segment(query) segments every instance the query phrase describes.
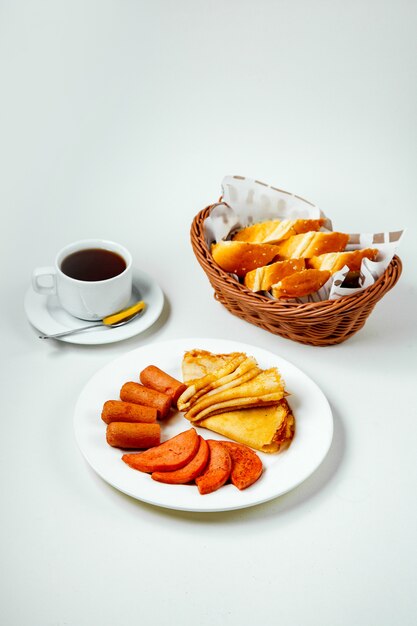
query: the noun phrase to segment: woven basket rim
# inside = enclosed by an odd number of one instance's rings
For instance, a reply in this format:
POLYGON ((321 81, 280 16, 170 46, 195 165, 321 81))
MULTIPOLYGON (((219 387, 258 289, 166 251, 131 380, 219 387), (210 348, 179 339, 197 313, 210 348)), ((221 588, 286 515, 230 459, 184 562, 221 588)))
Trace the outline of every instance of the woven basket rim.
POLYGON ((363 290, 334 300, 326 300, 315 302, 302 303, 274 300, 262 294, 251 291, 222 269, 215 263, 207 246, 204 238, 203 225, 211 210, 217 203, 208 206, 197 213, 192 223, 191 230, 191 240, 196 257, 211 281, 219 282, 219 290, 228 292, 234 297, 238 296, 252 302, 258 308, 279 313, 285 316, 295 314, 299 320, 303 313, 309 317, 316 315, 322 319, 323 313, 347 312, 352 309, 356 309, 369 300, 378 300, 397 282, 402 270, 401 259, 396 255, 394 256, 385 272, 371 285, 363 290), (392 280, 386 280, 390 273, 394 275, 392 280))

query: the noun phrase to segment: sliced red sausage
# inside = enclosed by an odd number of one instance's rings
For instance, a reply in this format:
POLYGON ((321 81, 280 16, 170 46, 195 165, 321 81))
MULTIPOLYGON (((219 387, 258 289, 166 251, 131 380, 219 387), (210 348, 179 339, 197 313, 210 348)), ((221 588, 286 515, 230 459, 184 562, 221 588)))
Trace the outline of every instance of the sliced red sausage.
POLYGON ((213 440, 207 440, 210 452, 210 458, 207 466, 204 472, 200 476, 195 479, 200 494, 208 494, 218 489, 226 483, 230 475, 232 467, 232 462, 231 457, 226 447, 222 445, 219 441, 213 440))
POLYGON ((170 439, 156 447, 141 453, 133 453, 123 455, 122 460, 132 468, 140 471, 150 473, 158 471, 171 471, 179 469, 189 463, 196 454, 199 447, 199 436, 193 427, 170 439))
POLYGON ((185 484, 191 482, 203 472, 207 464, 209 457, 209 448, 207 442, 200 436, 200 443, 197 453, 187 465, 175 471, 160 472, 153 472, 152 477, 155 481, 171 484, 185 484))
POLYGON ((262 473, 263 469, 262 462, 256 453, 247 446, 243 444, 239 444, 234 442, 225 441, 221 441, 221 444, 227 448, 232 459, 232 468, 230 476, 232 482, 238 489, 242 490, 248 487, 258 480, 262 473))

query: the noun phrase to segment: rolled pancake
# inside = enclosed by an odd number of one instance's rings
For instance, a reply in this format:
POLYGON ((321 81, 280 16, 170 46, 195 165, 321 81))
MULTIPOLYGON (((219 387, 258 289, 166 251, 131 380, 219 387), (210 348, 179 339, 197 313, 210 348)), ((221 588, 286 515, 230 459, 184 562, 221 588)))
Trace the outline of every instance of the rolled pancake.
MULTIPOLYGON (((295 420, 290 408, 286 399, 282 398, 270 406, 266 406, 236 409, 231 409, 223 406, 222 411, 215 415, 207 416, 199 421, 197 425, 205 428, 262 452, 271 453, 276 453, 288 447, 294 435, 295 425, 295 420)), ((203 376, 218 369, 230 359, 230 355, 224 354, 217 355, 203 350, 192 350, 185 353, 182 365, 183 379, 186 384, 190 384, 198 375, 203 376)), ((208 392, 213 396, 214 392, 208 392)))
POLYGON ((209 417, 200 421, 198 425, 238 442, 265 453, 275 453, 287 448, 293 437, 295 426, 295 420, 288 403, 284 397, 277 405, 263 408, 261 407, 229 411, 209 417))
POLYGON ((217 393, 205 395, 201 398, 187 411, 186 416, 190 421, 198 421, 210 415, 234 408, 251 407, 270 405, 276 403, 286 395, 285 386, 277 368, 271 368, 262 371, 253 378, 246 382, 230 389, 226 389, 217 393))
POLYGON ((206 350, 195 349, 185 352, 182 362, 182 369, 183 381, 188 385, 194 380, 200 378, 221 367, 234 356, 243 353, 220 354, 214 354, 206 350))
POLYGON ((187 388, 179 398, 177 404, 179 410, 184 410, 188 407, 190 399, 197 393, 200 391, 210 387, 214 383, 224 377, 234 373, 240 364, 246 359, 246 355, 241 353, 232 353, 229 359, 217 369, 209 371, 207 374, 201 377, 187 382, 187 388))
POLYGON ((203 396, 215 394, 230 388, 236 387, 250 380, 260 373, 261 369, 257 365, 256 360, 252 357, 247 357, 242 361, 239 357, 231 361, 224 366, 208 374, 199 380, 188 383, 188 387, 179 398, 177 404, 179 410, 184 411, 188 409, 192 406, 203 396), (234 367, 234 371, 229 371, 234 367))

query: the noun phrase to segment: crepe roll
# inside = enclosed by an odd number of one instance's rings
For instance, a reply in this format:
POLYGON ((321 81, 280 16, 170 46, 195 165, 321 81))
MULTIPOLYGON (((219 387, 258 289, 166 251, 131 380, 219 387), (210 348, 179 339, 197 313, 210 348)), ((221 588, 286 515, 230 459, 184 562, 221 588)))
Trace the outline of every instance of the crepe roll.
POLYGON ((234 409, 246 407, 265 406, 275 404, 286 395, 284 383, 276 367, 262 371, 249 381, 232 388, 228 388, 212 394, 210 393, 204 395, 189 409, 185 415, 186 418, 193 422, 197 422, 209 416, 234 409))
POLYGON ((295 420, 287 400, 284 398, 272 406, 233 410, 208 417, 199 422, 198 426, 213 431, 234 441, 268 454, 278 453, 288 447, 294 437, 295 427, 295 420))

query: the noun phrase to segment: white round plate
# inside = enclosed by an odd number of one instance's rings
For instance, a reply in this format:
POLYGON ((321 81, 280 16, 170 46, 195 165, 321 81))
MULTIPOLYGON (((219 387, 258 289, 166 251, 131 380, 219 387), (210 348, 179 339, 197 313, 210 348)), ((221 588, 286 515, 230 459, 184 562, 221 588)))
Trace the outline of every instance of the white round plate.
MULTIPOLYGON (((163 309, 164 299, 163 293, 158 284, 148 275, 142 271, 134 268, 133 277, 133 290, 130 305, 140 300, 145 300, 146 307, 142 314, 124 326, 116 328, 99 327, 59 338, 59 340, 76 344, 93 345, 117 342, 134 336, 144 331, 154 324, 159 317, 163 309)), ((89 323, 72 316, 61 307, 57 296, 46 296, 37 293, 30 287, 26 293, 24 304, 26 314, 30 323, 44 334, 53 334, 84 326, 89 323)))
MULTIPOLYGON (((122 492, 147 503, 173 509, 200 512, 223 511, 253 506, 275 498, 294 488, 310 476, 323 460, 330 446, 333 433, 333 421, 330 407, 323 393, 311 379, 295 366, 271 352, 253 346, 227 340, 192 338, 147 345, 132 351, 110 363, 94 375, 82 391, 75 409, 74 423, 76 439, 80 448, 88 463, 108 483, 122 492), (149 475, 132 469, 121 460, 123 451, 109 446, 105 438, 106 426, 100 417, 102 406, 107 399, 118 399, 121 386, 128 380, 138 381, 140 371, 150 364, 154 364, 172 376, 181 380, 181 363, 185 351, 194 348, 208 350, 214 353, 244 352, 255 357, 262 368, 277 366, 291 394, 288 399, 296 420, 295 436, 288 449, 278 454, 258 453, 264 465, 264 472, 257 482, 241 492, 231 483, 210 494, 200 495, 195 485, 171 485, 155 482, 149 475)), ((172 412, 172 417, 162 423, 161 442, 191 427, 189 422, 179 413, 172 412)), ((217 434, 202 428, 196 430, 206 439, 226 439, 217 434)))

